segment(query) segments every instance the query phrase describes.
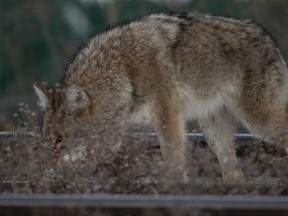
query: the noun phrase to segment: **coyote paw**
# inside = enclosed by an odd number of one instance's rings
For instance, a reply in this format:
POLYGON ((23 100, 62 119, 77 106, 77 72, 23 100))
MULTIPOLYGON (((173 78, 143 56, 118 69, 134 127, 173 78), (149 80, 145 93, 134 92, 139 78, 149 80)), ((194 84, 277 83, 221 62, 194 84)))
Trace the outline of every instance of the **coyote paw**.
POLYGON ((245 182, 245 177, 242 171, 240 170, 233 170, 232 172, 228 173, 225 175, 223 175, 223 177, 224 183, 235 184, 241 184, 245 182))

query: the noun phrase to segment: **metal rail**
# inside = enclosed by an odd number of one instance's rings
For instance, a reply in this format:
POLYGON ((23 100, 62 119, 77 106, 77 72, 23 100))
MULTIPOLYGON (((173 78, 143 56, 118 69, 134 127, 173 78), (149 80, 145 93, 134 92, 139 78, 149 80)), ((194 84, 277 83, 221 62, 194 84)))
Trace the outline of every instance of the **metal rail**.
MULTIPOLYGON (((237 143, 238 142, 255 141, 259 140, 253 135, 251 134, 234 134, 237 143)), ((187 133, 187 135, 186 136, 189 141, 201 140, 204 141, 205 139, 203 134, 201 133, 187 133)), ((157 136, 156 133, 151 133, 150 132, 149 137, 154 139, 158 137, 157 136)))
MULTIPOLYGON (((261 177, 247 177, 245 182, 245 186, 256 186, 274 188, 278 188, 287 186, 287 184, 283 183, 283 179, 275 177, 269 177, 265 178, 261 177)), ((223 185, 223 179, 220 177, 216 178, 202 177, 196 177, 191 180, 191 182, 194 186, 201 187, 210 188, 223 185)), ((26 181, 11 181, 7 180, 9 181, 0 181, 0 187, 9 187, 9 189, 12 185, 16 185, 22 187, 26 185, 34 185, 30 183, 32 182, 26 181)), ((138 179, 131 183, 131 185, 134 184, 148 185, 152 183, 154 183, 148 180, 150 179, 144 178, 140 178, 142 179, 138 179)), ((57 185, 61 184, 60 182, 50 181, 51 182, 46 182, 53 185, 57 185)), ((111 182, 111 185, 116 184, 114 184, 115 178, 111 177, 113 178, 107 180, 111 182)))
MULTIPOLYGON (((26 132, 8 131, 2 131, 4 132, 0 132, 0 139, 10 138, 22 138, 20 137, 32 138, 36 136, 34 132, 26 132)), ((257 139, 256 137, 251 134, 235 134, 235 137, 236 141, 242 142, 249 141, 256 141, 257 139)), ((200 140, 204 140, 204 137, 202 133, 187 133, 187 138, 189 141, 200 140)), ((156 133, 150 133, 149 136, 149 138, 156 139, 157 137, 156 133)))
POLYGON ((17 138, 24 137, 31 138, 35 137, 35 134, 32 132, 26 132, 20 131, 22 132, 16 131, 1 131, 0 134, 0 139, 3 138, 3 139, 6 138, 17 138))
POLYGON ((14 194, 10 195, 0 195, 0 207, 80 207, 125 208, 194 208, 217 209, 246 209, 255 210, 259 209, 264 210, 288 210, 288 197, 270 196, 236 196, 214 195, 116 195, 84 194, 14 194))

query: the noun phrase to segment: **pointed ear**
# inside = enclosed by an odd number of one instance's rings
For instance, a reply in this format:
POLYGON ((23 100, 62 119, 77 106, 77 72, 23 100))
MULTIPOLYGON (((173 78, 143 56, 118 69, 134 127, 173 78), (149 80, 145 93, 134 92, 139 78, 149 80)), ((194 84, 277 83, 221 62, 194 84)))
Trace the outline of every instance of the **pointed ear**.
POLYGON ((89 107, 91 103, 91 102, 86 92, 80 86, 74 85, 72 85, 68 87, 65 92, 66 96, 66 99, 70 108, 70 111, 73 112, 79 112, 83 111, 89 107))
POLYGON ((51 103, 50 99, 51 97, 51 93, 49 92, 49 88, 47 86, 37 82, 34 82, 33 85, 34 88, 39 100, 39 105, 42 109, 46 110, 50 107, 51 103))

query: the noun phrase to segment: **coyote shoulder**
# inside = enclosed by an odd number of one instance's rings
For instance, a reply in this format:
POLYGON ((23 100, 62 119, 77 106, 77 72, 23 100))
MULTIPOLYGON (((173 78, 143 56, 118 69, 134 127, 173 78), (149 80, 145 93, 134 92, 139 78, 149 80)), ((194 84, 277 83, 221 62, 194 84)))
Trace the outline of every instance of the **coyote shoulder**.
POLYGON ((235 130, 236 121, 240 121, 250 132, 261 138, 266 138, 275 143, 278 137, 282 137, 281 144, 286 145, 288 127, 286 112, 288 96, 288 78, 287 67, 279 50, 270 36, 260 27, 250 21, 214 16, 199 13, 172 14, 157 14, 148 16, 124 25, 117 26, 92 37, 67 66, 60 91, 50 90, 44 85, 34 82, 34 87, 39 98, 40 105, 45 111, 43 134, 50 137, 54 148, 59 149, 66 146, 71 134, 83 129, 80 122, 85 119, 97 122, 99 127, 108 127, 110 121, 116 117, 121 120, 132 119, 141 121, 141 116, 150 119, 158 135, 164 160, 173 167, 178 167, 185 179, 185 132, 184 125, 186 120, 197 119, 210 146, 217 156, 222 170, 224 181, 229 182, 243 181, 244 177, 235 155, 233 134, 235 130))

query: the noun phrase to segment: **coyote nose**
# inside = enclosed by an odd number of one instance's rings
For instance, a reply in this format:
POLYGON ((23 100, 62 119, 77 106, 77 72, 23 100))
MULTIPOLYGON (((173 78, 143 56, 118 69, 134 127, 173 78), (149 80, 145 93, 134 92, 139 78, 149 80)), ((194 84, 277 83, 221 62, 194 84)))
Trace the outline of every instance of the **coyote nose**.
POLYGON ((55 144, 53 146, 53 151, 55 152, 59 152, 61 148, 61 145, 55 144))
POLYGON ((59 152, 59 149, 55 146, 57 145, 53 146, 53 151, 55 152, 59 152))

